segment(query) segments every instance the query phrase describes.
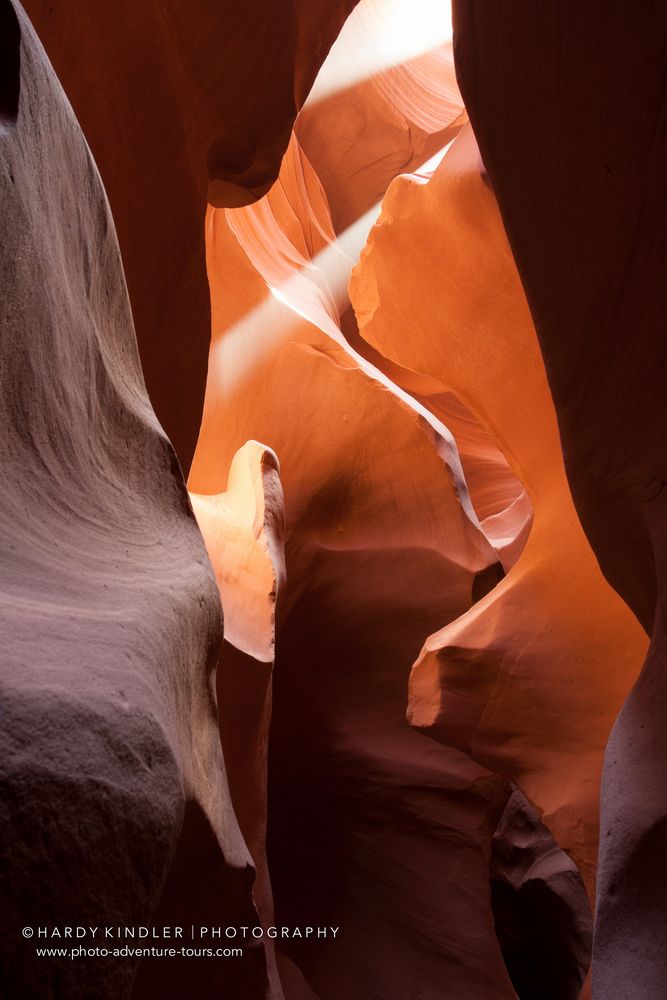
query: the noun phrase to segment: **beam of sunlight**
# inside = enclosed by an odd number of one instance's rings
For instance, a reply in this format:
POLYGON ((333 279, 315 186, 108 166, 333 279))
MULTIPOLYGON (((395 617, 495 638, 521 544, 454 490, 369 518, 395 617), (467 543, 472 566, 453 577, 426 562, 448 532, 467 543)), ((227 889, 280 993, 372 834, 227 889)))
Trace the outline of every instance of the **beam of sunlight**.
POLYGON ((451 5, 450 0, 361 0, 346 22, 319 73, 306 104, 309 106, 374 75, 432 50, 452 40, 451 5))
MULTIPOLYGON (((241 241, 241 245, 263 277, 267 287, 267 298, 221 335, 216 335, 210 362, 215 365, 217 390, 226 396, 234 392, 251 373, 256 365, 260 364, 293 332, 294 324, 281 306, 286 307, 298 318, 314 325, 338 344, 370 375, 416 406, 411 398, 349 346, 330 307, 332 298, 339 316, 349 305, 348 285, 351 273, 381 212, 381 202, 378 202, 340 234, 303 267, 297 268, 286 281, 278 281, 261 267, 241 241)), ((408 176, 424 184, 451 147, 451 142, 408 176)), ((213 210, 228 213, 242 210, 213 210)), ((449 433, 441 424, 445 439, 449 433)), ((431 423, 436 419, 429 414, 428 418, 431 423)))
MULTIPOLYGON (((381 203, 377 203, 314 257, 305 267, 297 268, 289 279, 277 283, 268 271, 250 256, 267 285, 267 298, 219 339, 212 353, 218 381, 217 390, 226 394, 237 391, 239 386, 257 363, 262 363, 294 330, 296 321, 305 321, 313 325, 338 345, 345 353, 366 375, 379 383, 420 416, 439 441, 438 451, 450 469, 460 501, 471 522, 481 527, 470 499, 455 440, 446 425, 374 365, 352 348, 341 331, 337 316, 333 316, 329 303, 333 297, 339 315, 349 304, 348 286, 351 273, 381 212, 381 203), (295 318, 291 323, 288 315, 282 307, 286 307, 295 318)), ((421 180, 434 159, 440 162, 451 142, 439 154, 420 167, 417 172, 421 180)))
POLYGON ((215 394, 221 398, 228 398, 238 391, 245 380, 249 378, 256 366, 260 365, 293 331, 294 324, 272 295, 268 295, 255 307, 222 333, 214 332, 209 362, 215 381, 215 394))
POLYGON ((454 142, 456 137, 455 137, 426 161, 412 171, 410 175, 411 179, 418 183, 427 183, 444 158, 454 142))

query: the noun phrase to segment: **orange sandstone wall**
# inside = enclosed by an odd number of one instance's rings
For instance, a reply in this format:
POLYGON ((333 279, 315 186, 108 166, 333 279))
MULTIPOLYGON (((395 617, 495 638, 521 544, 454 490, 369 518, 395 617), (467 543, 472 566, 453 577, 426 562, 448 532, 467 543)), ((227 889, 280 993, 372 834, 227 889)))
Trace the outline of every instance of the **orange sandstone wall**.
POLYGON ((392 360, 438 379, 444 389, 453 390, 487 427, 530 496, 535 517, 525 550, 504 580, 468 613, 427 640, 411 675, 409 712, 412 722, 466 751, 483 764, 512 778, 538 807, 559 844, 575 858, 593 898, 597 847, 599 783, 603 752, 613 720, 636 674, 646 643, 633 615, 603 580, 574 511, 562 463, 556 419, 532 322, 493 194, 485 176, 469 126, 458 137, 427 184, 408 178, 396 180, 384 200, 382 213, 352 279, 351 292, 362 336, 392 360))
POLYGON ((661 934, 667 908, 663 891, 667 800, 663 778, 667 753, 664 719, 666 698, 664 602, 667 453, 664 432, 667 420, 665 325, 667 317, 665 178, 667 168, 664 59, 667 25, 663 4, 597 3, 570 5, 518 3, 511 6, 493 3, 454 3, 457 71, 485 163, 497 196, 533 315, 556 408, 567 472, 577 510, 604 574, 637 615, 651 637, 651 647, 639 681, 622 709, 607 749, 601 805, 602 826, 594 985, 599 1000, 648 1000, 663 993, 667 971, 661 934))

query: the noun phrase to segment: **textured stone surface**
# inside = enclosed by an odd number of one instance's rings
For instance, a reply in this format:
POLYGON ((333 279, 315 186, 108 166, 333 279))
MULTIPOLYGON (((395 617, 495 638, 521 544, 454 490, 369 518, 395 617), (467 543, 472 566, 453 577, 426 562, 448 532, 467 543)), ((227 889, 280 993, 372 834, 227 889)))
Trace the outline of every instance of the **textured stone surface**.
POLYGON ((418 168, 456 135, 466 117, 456 80, 451 42, 451 27, 447 1, 443 0, 436 18, 431 0, 414 0, 410 14, 400 0, 362 0, 346 22, 330 53, 295 126, 297 137, 325 188, 336 233, 345 230, 383 197, 388 184, 397 174, 418 168), (418 30, 421 18, 423 38, 421 47, 409 34, 418 30))
MULTIPOLYGON (((19 77, 3 76, 3 128, 0 137, 0 240, 2 360, 0 366, 2 615, 2 960, 3 994, 19 1000, 40 996, 121 998, 129 995, 137 960, 35 958, 34 941, 22 940, 20 928, 149 924, 152 915, 166 923, 253 921, 251 861, 232 811, 221 755, 212 683, 223 628, 215 582, 173 452, 150 407, 143 383, 115 233, 103 187, 74 115, 21 8, 2 0, 3 69, 17 70, 14 8, 20 24, 20 95, 16 120, 12 112, 19 89, 19 77)), ((157 961, 139 973, 135 996, 194 989, 198 996, 264 997, 265 965, 261 949, 251 948, 234 966, 157 961)))
POLYGON ((275 634, 275 609, 279 588, 284 579, 283 525, 284 517, 282 489, 279 476, 279 461, 274 452, 255 441, 248 441, 235 453, 230 466, 226 492, 216 495, 189 495, 214 568, 225 613, 225 640, 241 652, 260 662, 271 663, 274 658, 275 634))
POLYGON ((665 178, 667 171, 664 50, 667 43, 667 18, 662 3, 512 5, 495 2, 454 4, 457 70, 482 154, 498 199, 536 325, 557 412, 565 463, 577 510, 604 573, 653 636, 641 678, 618 719, 607 752, 602 796, 599 901, 594 962, 594 991, 599 1000, 648 1000, 663 993, 667 964, 662 931, 667 913, 667 898, 663 892, 667 805, 663 788, 667 741, 664 721, 667 698, 664 645, 665 509, 667 397, 664 391, 667 362, 664 333, 667 316, 665 178))
POLYGON ((636 676, 648 643, 624 598, 653 637, 649 657, 610 738, 603 789, 595 989, 600 1000, 653 1000, 662 993, 667 742, 664 735, 665 399, 664 45, 667 21, 660 6, 456 4, 455 56, 473 128, 457 85, 447 0, 256 0, 150 0, 97 6, 26 0, 88 136, 115 209, 152 408, 145 390, 111 211, 83 134, 21 10, 0 0, 0 404, 3 735, 3 996, 148 997, 192 994, 236 1000, 442 1000, 588 1000, 601 760, 612 722, 636 676), (273 924, 338 926, 337 938, 247 946, 240 961, 38 961, 19 928, 47 924, 273 924), (158 417, 186 467, 199 431, 189 495, 214 569, 207 558, 175 455, 158 417), (203 244, 205 240, 213 322, 203 422, 200 417, 210 317, 203 244))
POLYGON ((190 479, 191 491, 213 493, 223 488, 230 452, 249 436, 263 441, 279 454, 285 499, 287 587, 278 617, 270 773, 269 855, 279 923, 294 924, 306 912, 312 922, 342 927, 336 942, 284 942, 288 953, 321 999, 404 995, 417 987, 425 997, 439 997, 445 982, 452 997, 513 997, 494 930, 488 871, 492 835, 509 793, 508 785, 462 755, 425 739, 404 721, 409 665, 434 624, 456 617, 470 605, 477 575, 499 564, 470 504, 456 450, 446 428, 390 385, 346 344, 339 323, 347 292, 339 268, 352 265, 335 246, 326 193, 298 144, 293 140, 277 185, 259 205, 232 211, 210 210, 206 226, 213 311, 213 333, 204 421, 190 479), (294 878, 305 865, 309 878, 294 878))
POLYGON ((391 360, 438 380, 443 390, 451 390, 485 425, 530 496, 535 517, 526 547, 506 578, 468 613, 427 639, 410 683, 410 718, 438 738, 466 750, 479 762, 515 781, 542 813, 558 844, 573 855, 592 897, 597 849, 599 780, 603 751, 615 714, 634 679, 646 642, 631 613, 604 582, 576 517, 563 468, 555 416, 535 333, 492 191, 486 182, 470 126, 461 132, 428 183, 399 177, 384 199, 382 213, 352 279, 351 291, 361 335, 391 360))
POLYGON ((245 204, 262 195, 275 180, 297 110, 305 99, 321 63, 356 0, 160 0, 128 0, 90 5, 74 0, 28 0, 25 5, 77 115, 100 170, 116 222, 146 381, 153 406, 187 472, 200 423, 210 326, 209 294, 206 280, 203 224, 207 198, 217 205, 245 204))

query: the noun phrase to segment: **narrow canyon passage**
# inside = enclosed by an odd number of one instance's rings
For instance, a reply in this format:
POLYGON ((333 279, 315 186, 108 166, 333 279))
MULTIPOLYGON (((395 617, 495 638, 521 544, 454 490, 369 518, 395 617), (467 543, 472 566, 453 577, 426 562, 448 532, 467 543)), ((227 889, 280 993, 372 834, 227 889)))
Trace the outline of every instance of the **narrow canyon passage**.
POLYGON ((664 298, 659 279, 661 137, 657 64, 647 39, 661 14, 647 9, 626 55, 619 56, 626 14, 615 12, 603 25, 604 60, 593 53, 594 16, 556 9, 516 13, 466 0, 150 0, 83 7, 76 0, 0 0, 0 298, 3 486, 0 525, 3 566, 3 990, 12 997, 165 999, 194 995, 227 1000, 662 1000, 654 948, 667 904, 651 875, 663 849, 660 376, 665 346, 652 332, 664 298), (599 145, 577 132, 582 164, 564 139, 569 108, 579 130, 577 77, 562 71, 565 25, 576 24, 572 48, 594 81, 586 114, 595 115, 602 85, 619 62, 645 101, 633 138, 639 151, 616 163, 607 116, 596 125, 599 145), (629 331, 634 307, 646 323, 630 349, 617 344, 608 306, 604 322, 591 321, 614 276, 614 298, 629 331), (603 154, 610 161, 604 193, 574 198, 579 167, 590 186, 590 164, 603 154), (647 223, 639 195, 619 208, 625 178, 643 186, 655 218, 647 223), (629 261, 623 243, 632 234, 647 271, 629 261), (98 926, 124 953, 99 949, 98 926))
MULTIPOLYGON (((269 754, 269 863, 279 921, 291 922, 304 910, 351 928, 347 942, 290 945, 288 953, 321 998, 407 992, 419 966, 421 995, 484 996, 578 995, 590 958, 591 917, 582 885, 593 903, 601 760, 611 724, 638 669, 646 639, 633 617, 603 580, 575 515, 564 473, 553 407, 525 298, 456 85, 449 29, 442 8, 423 4, 424 40, 443 39, 440 45, 393 64, 402 7, 363 1, 348 20, 297 120, 276 185, 252 207, 208 211, 206 232, 213 329, 204 417, 189 483, 198 494, 221 491, 233 452, 250 437, 268 444, 280 458, 285 507, 286 582, 277 609, 272 730, 269 754), (518 783, 547 823, 541 848, 549 857, 562 848, 561 918, 550 917, 546 902, 532 914, 572 968, 566 984, 547 972, 535 984, 535 956, 510 960, 509 977, 497 947, 517 932, 516 893, 496 906, 489 890, 490 838, 512 789, 505 779, 518 783), (444 745, 426 741, 404 720, 409 679, 409 720, 444 745), (306 885, 294 887, 294 871, 307 867, 306 885), (485 933, 485 945, 470 952, 471 939, 485 933), (479 837, 480 808, 485 816, 486 840, 479 837), (391 939, 392 962, 382 958, 391 939), (354 63, 358 79, 344 75, 354 63)), ((545 863, 544 892, 552 892, 555 869, 545 863)))

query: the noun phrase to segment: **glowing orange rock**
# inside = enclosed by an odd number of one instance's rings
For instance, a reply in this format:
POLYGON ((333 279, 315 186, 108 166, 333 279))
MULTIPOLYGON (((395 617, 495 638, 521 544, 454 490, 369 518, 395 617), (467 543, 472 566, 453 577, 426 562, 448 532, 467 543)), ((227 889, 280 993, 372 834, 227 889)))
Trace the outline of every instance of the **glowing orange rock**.
POLYGON ((565 478, 554 411, 528 309, 492 192, 486 180, 469 127, 457 139, 427 185, 402 178, 393 183, 383 203, 383 212, 350 286, 362 336, 393 361, 440 380, 443 390, 452 390, 488 429, 528 492, 534 511, 533 527, 524 552, 505 580, 461 618, 430 637, 415 665, 410 685, 410 719, 439 739, 467 750, 476 760, 516 781, 540 810, 558 843, 573 856, 592 895, 598 830, 598 793, 603 750, 613 719, 637 671, 646 642, 632 615, 604 582, 576 517, 565 478))
POLYGON ((281 454, 288 523, 296 524, 309 493, 320 491, 329 478, 340 486, 351 477, 340 470, 354 469, 349 500, 339 508, 336 527, 321 525, 323 530, 359 536, 384 546, 383 527, 390 528, 392 510, 405 490, 398 470, 412 452, 424 456, 411 475, 412 484, 419 482, 425 514, 408 518, 401 529, 410 542, 441 551, 469 573, 483 569, 496 561, 469 501, 455 446, 446 428, 350 349, 339 329, 336 286, 341 264, 351 268, 351 263, 334 243, 326 195, 294 138, 277 184, 258 205, 234 211, 210 210, 207 225, 209 268, 214 315, 208 391, 201 435, 190 481, 191 488, 212 493, 219 487, 229 452, 234 449, 240 425, 260 428, 266 433, 249 435, 266 441, 281 454), (293 433, 294 412, 277 401, 292 397, 297 383, 300 411, 312 438, 310 443, 293 433), (365 453, 373 442, 372 426, 383 426, 392 448, 379 447, 369 468, 365 453), (389 510, 384 499, 373 519, 368 520, 373 494, 394 498, 389 510), (318 461, 309 465, 303 458, 304 449, 314 448, 318 461), (332 406, 338 416, 335 435, 330 423, 332 406), (351 500, 358 489, 363 504, 351 500), (432 522, 426 530, 417 526, 424 520, 432 522), (364 449, 352 444, 364 440, 364 449), (287 461, 294 452, 299 461, 287 461))
POLYGON ((458 69, 481 149, 493 183, 532 310, 557 411, 566 466, 579 516, 606 577, 633 609, 653 640, 642 674, 618 718, 607 749, 601 804, 602 833, 593 984, 598 1000, 649 1000, 664 993, 667 963, 662 930, 667 919, 667 899, 664 892, 667 812, 666 641, 667 520, 665 431, 667 420, 665 327, 667 322, 665 177, 667 173, 664 60, 667 26, 663 5, 595 2, 564 9, 564 5, 504 4, 493 1, 481 4, 456 3, 458 69))
MULTIPOLYGON (((339 36, 295 125, 295 137, 325 189, 332 227, 339 235, 341 248, 355 261, 377 214, 379 202, 391 180, 400 172, 416 170, 427 179, 450 141, 456 136, 467 120, 456 81, 448 6, 444 2, 435 14, 430 0, 418 0, 409 17, 423 20, 424 29, 414 37, 414 25, 407 24, 405 9, 395 0, 365 0, 357 6, 339 36), (361 63, 368 67, 365 77, 354 71, 361 63), (359 60, 358 52, 371 53, 365 60, 359 60)), ((451 393, 442 393, 439 383, 394 364, 359 338, 355 314, 350 305, 345 282, 339 282, 336 296, 337 314, 335 320, 354 349, 441 420, 454 435, 473 505, 506 570, 515 561, 527 537, 531 515, 530 500, 493 440, 470 411, 451 393)), ((324 327, 337 340, 339 331, 324 327)), ((333 231, 324 234, 331 244, 333 231)))
POLYGON ((399 173, 418 168, 447 144, 467 119, 456 80, 451 40, 451 18, 446 0, 439 4, 436 17, 432 0, 414 0, 409 10, 400 0, 363 0, 352 13, 336 41, 294 126, 296 134, 325 188, 336 232, 345 230, 382 198, 388 184, 399 173))
MULTIPOLYGON (((234 811, 258 872, 254 895, 264 928, 273 925, 273 902, 266 858, 267 755, 271 708, 271 682, 275 643, 275 610, 279 590, 284 583, 283 498, 276 455, 256 441, 249 441, 236 453, 231 464, 226 492, 215 496, 189 495, 214 568, 224 610, 225 640, 217 674, 217 695, 222 745, 234 811)), ((268 940, 269 975, 274 999, 282 995, 273 952, 273 942, 268 940)))
POLYGON ((257 442, 249 440, 235 455, 231 463, 226 493, 214 496, 189 494, 214 567, 225 614, 225 639, 238 650, 261 662, 271 662, 274 657, 275 625, 275 604, 280 583, 284 575, 282 490, 280 485, 278 460, 274 453, 257 442))
POLYGON ((469 608, 476 577, 498 564, 470 503, 456 449, 446 428, 347 346, 338 322, 353 261, 335 244, 326 194, 295 139, 284 161, 279 182, 258 205, 232 211, 210 210, 207 221, 208 264, 212 295, 213 331, 204 419, 190 478, 190 489, 200 494, 220 491, 233 450, 249 437, 263 441, 280 455, 285 504, 287 582, 277 625, 271 755, 269 854, 278 923, 295 924, 306 911, 314 922, 345 926, 345 940, 283 944, 320 997, 365 996, 380 989, 408 992, 417 967, 424 996, 436 998, 445 980, 462 995, 510 999, 513 994, 494 931, 487 878, 492 834, 510 792, 506 784, 457 752, 424 739, 404 719, 409 666, 429 629, 469 608), (395 928, 409 919, 420 931, 409 938, 395 928), (294 879, 295 866, 310 873, 308 879, 294 879))

